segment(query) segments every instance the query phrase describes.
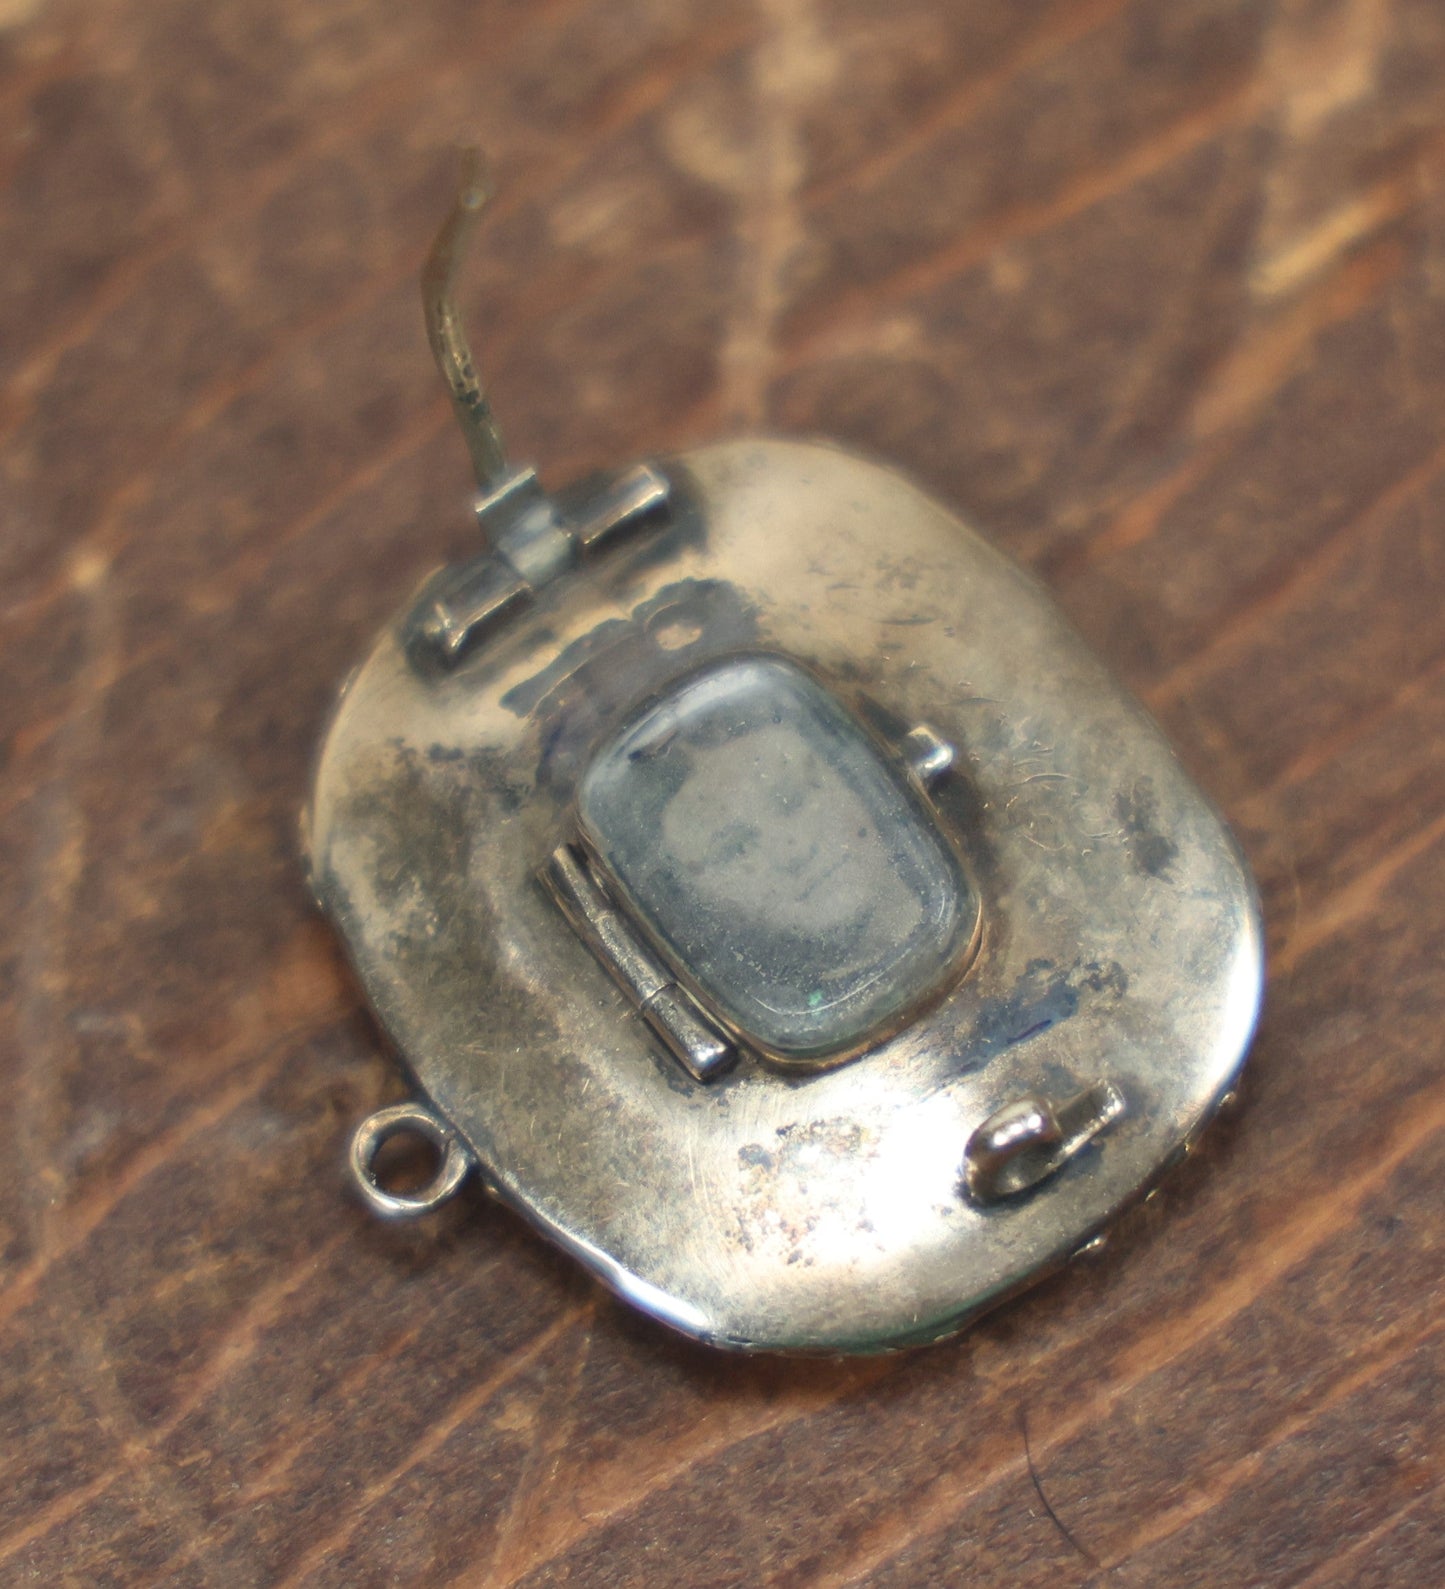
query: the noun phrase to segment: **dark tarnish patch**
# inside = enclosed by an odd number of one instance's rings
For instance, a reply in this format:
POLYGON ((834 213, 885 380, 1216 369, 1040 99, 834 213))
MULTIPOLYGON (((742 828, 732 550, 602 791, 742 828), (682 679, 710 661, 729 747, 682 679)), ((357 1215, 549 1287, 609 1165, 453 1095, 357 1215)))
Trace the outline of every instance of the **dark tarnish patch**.
POLYGON ((503 695, 500 704, 520 718, 535 714, 542 703, 562 690, 566 683, 595 660, 613 649, 625 647, 635 636, 635 624, 620 618, 605 621, 567 646, 544 668, 503 695))
POLYGON ((982 1000, 961 1054, 962 1070, 973 1071, 1011 1047, 1028 1040, 1073 1017, 1084 1001, 1101 998, 1117 1001, 1127 990, 1127 974, 1117 962, 1076 962, 1065 969, 1048 960, 1034 960, 1028 966, 1008 995, 982 1000))
POLYGON ((1139 778, 1130 790, 1120 792, 1115 798, 1114 811, 1124 830, 1124 841, 1138 873, 1166 881, 1172 881, 1171 870, 1178 855, 1178 846, 1165 835, 1156 831, 1157 807, 1152 781, 1147 778, 1139 778))
POLYGON ((665 587, 625 619, 611 620, 565 648, 548 666, 504 695, 500 704, 519 717, 532 717, 539 725, 542 752, 538 780, 551 790, 569 793, 586 757, 601 736, 615 727, 640 699, 656 691, 670 678, 703 662, 757 643, 757 612, 735 586, 722 580, 684 580, 665 587))
MULTIPOLYGON (((503 811, 513 813, 521 809, 531 792, 526 785, 506 776, 507 760, 503 753, 434 743, 425 752, 425 760, 434 767, 456 767, 472 781, 471 787, 493 790, 503 811)), ((416 751, 398 743, 398 753, 401 758, 415 761, 416 751)))
MULTIPOLYGON (((377 763, 338 805, 334 820, 350 865, 365 866, 372 902, 364 913, 358 910, 345 880, 347 866, 328 865, 318 893, 346 943, 370 1002, 401 1049, 407 1067, 423 1056, 406 1044, 419 1001, 426 1000, 430 1057, 424 1087, 444 1110, 449 1096, 467 1097, 472 1075, 486 1073, 486 1056, 438 1065, 436 1055, 475 1056, 479 1053, 478 989, 486 989, 487 1013, 531 1051, 543 1056, 557 1051, 558 1031, 547 1005, 536 999, 530 986, 509 978, 493 913, 467 881, 469 858, 480 825, 499 811, 515 810, 529 792, 507 777, 504 757, 474 749, 458 757, 447 746, 420 751, 395 740, 377 748, 377 763)), ((492 1160, 485 1129, 470 1140, 484 1162, 492 1160)))
MULTIPOLYGON (((341 815, 347 828, 371 843, 371 885, 378 903, 389 913, 391 946, 400 961, 430 961, 446 953, 436 926, 437 903, 452 897, 455 877, 464 870, 476 823, 476 788, 493 786, 504 809, 515 809, 522 793, 502 779, 501 758, 434 747, 424 755, 395 740, 389 748, 394 758, 389 771, 363 783, 347 797, 341 815)), ((479 924, 473 923, 470 931, 449 936, 465 943, 466 975, 475 969, 474 945, 485 940, 479 924)))

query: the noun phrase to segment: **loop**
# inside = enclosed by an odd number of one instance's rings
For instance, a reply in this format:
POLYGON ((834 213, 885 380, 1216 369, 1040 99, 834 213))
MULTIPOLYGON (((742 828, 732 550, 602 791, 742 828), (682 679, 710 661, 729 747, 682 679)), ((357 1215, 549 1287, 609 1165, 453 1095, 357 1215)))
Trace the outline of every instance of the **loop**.
POLYGON ((474 1164, 473 1155, 452 1127, 425 1106, 414 1101, 379 1109, 360 1124, 354 1133, 348 1161, 356 1187, 373 1211, 387 1218, 409 1217, 431 1212, 453 1196, 474 1164), (375 1174, 376 1158, 383 1144, 395 1136, 407 1133, 422 1137, 433 1145, 441 1161, 431 1181, 415 1192, 403 1194, 389 1192, 380 1185, 375 1174))
POLYGON ((997 1110, 971 1135, 964 1153, 964 1188, 974 1201, 985 1205, 1026 1192, 1055 1174, 1087 1144, 1120 1117, 1126 1107, 1123 1096, 1114 1084, 1104 1080, 1059 1103, 1038 1094, 1025 1094, 997 1110))

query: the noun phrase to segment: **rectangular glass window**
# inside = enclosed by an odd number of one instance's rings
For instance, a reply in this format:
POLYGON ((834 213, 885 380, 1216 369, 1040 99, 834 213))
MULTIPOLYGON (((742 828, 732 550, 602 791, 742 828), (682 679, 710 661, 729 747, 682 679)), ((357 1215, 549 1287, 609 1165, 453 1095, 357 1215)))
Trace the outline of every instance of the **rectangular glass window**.
POLYGON ((648 707, 602 748, 582 779, 578 800, 581 828, 619 897, 662 955, 745 1040, 778 1058, 815 1059, 857 1047, 939 985, 973 941, 979 902, 956 856, 922 799, 844 707, 800 667, 778 658, 751 656, 730 659, 682 681, 664 698, 648 707))

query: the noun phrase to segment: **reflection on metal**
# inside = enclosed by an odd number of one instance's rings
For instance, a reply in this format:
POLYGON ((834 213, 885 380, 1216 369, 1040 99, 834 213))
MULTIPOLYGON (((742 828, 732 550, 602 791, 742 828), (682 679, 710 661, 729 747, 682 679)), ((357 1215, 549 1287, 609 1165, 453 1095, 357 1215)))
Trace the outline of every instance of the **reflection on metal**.
POLYGON ((454 666, 469 648, 512 613, 530 603, 532 590, 506 565, 488 555, 458 569, 446 569, 429 584, 412 617, 413 632, 446 667, 454 666))
POLYGON ((926 787, 938 781, 953 768, 956 758, 955 748, 927 724, 918 724, 904 737, 901 748, 908 766, 919 783, 926 787))
POLYGON ((348 1159, 356 1189, 375 1212, 387 1218, 411 1217, 432 1212, 457 1192, 475 1162, 471 1153, 454 1129, 430 1109, 419 1103, 409 1102, 380 1109, 361 1123, 353 1135, 348 1159), (437 1156, 436 1172, 425 1186, 409 1194, 385 1191, 377 1178, 376 1163, 381 1147, 395 1136, 417 1136, 431 1145, 437 1156))
POLYGON ((947 510, 897 475, 828 447, 744 440, 632 466, 554 496, 506 460, 450 294, 461 246, 484 196, 475 166, 427 264, 427 325, 475 463, 486 552, 429 579, 357 669, 326 732, 308 824, 312 881, 417 1089, 417 1102, 377 1113, 355 1135, 351 1167, 361 1195, 386 1216, 424 1212, 454 1193, 469 1171, 622 1296, 691 1337, 738 1349, 877 1352, 939 1338, 1071 1258, 1176 1162, 1233 1088, 1257 1015, 1263 973, 1258 905, 1238 848, 1149 718, 1106 673, 1040 590, 947 510), (377 1181, 377 1151, 397 1131, 421 1133, 440 1159, 431 1184, 406 1196, 377 1181))
POLYGON ((1124 1113, 1124 1099, 1113 1085, 1104 1081, 1056 1105, 1047 1098, 1031 1094, 1015 1100, 992 1114, 971 1136, 964 1153, 966 1190, 979 1203, 990 1203, 1030 1190, 1062 1169, 1078 1152, 1124 1113))
POLYGON ((580 933, 631 998, 669 1050, 695 1079, 705 1082, 720 1074, 737 1057, 733 1048, 712 1029, 667 973, 640 943, 627 921, 615 910, 591 876, 581 855, 569 845, 562 845, 552 855, 543 876, 546 883, 580 933))
POLYGON ((669 504, 670 485, 655 469, 639 465, 563 506, 544 493, 533 469, 512 471, 476 503, 477 518, 492 549, 455 567, 441 569, 425 586, 407 622, 412 644, 420 644, 426 656, 450 670, 473 648, 532 602, 537 592, 577 565, 579 559, 601 553, 629 531, 656 521, 669 504))
POLYGON ((638 465, 624 471, 592 499, 574 520, 572 531, 580 550, 587 552, 598 550, 666 505, 669 493, 667 483, 655 470, 644 465, 638 465))

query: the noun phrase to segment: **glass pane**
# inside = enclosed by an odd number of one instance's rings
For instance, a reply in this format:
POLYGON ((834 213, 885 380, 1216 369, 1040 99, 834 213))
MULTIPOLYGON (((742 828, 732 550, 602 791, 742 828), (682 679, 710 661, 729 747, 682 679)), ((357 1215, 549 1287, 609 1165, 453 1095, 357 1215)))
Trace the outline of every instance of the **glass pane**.
POLYGON ((971 941, 978 905, 955 856, 923 804, 847 711, 803 670, 778 658, 735 658, 685 680, 606 744, 585 774, 578 796, 582 829, 635 916, 673 966, 684 970, 716 1010, 762 1049, 781 1057, 814 1058, 855 1046, 936 985, 971 941))

